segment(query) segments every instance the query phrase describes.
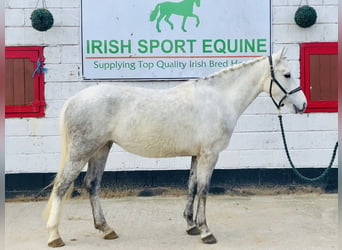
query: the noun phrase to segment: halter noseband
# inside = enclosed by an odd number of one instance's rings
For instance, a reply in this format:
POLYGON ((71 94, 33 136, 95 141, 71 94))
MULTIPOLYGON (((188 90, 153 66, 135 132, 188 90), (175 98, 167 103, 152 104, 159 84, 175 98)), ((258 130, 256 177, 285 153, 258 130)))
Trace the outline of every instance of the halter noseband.
POLYGON ((279 82, 275 77, 273 65, 272 58, 272 56, 269 56, 270 69, 271 75, 270 89, 269 90, 270 96, 277 109, 280 110, 280 108, 284 106, 284 103, 283 103, 287 97, 297 92, 302 90, 300 86, 294 89, 289 92, 288 93, 285 89, 279 82), (277 103, 272 94, 272 90, 273 82, 275 82, 280 89, 284 94, 283 98, 277 103))

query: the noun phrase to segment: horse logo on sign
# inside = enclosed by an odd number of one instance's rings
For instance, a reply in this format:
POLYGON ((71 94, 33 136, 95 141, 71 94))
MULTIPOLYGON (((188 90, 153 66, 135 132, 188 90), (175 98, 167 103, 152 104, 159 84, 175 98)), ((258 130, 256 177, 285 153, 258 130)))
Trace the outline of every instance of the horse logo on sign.
POLYGON ((174 29, 174 25, 173 24, 169 19, 173 13, 174 14, 179 16, 183 16, 182 27, 183 32, 188 32, 185 28, 185 24, 188 17, 192 17, 196 19, 196 27, 198 27, 200 23, 200 19, 197 15, 193 13, 193 7, 195 3, 198 8, 200 5, 200 0, 184 0, 180 2, 165 2, 157 4, 152 12, 150 16, 150 21, 152 22, 157 19, 156 28, 158 32, 161 32, 159 25, 161 20, 164 18, 165 22, 167 22, 170 26, 172 30, 174 29))

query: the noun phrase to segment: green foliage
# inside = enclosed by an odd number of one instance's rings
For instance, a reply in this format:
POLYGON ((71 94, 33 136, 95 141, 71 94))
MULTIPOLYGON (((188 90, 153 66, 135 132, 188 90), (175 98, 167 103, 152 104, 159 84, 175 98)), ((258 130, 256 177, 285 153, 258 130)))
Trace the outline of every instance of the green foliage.
POLYGON ((54 20, 52 14, 48 10, 44 8, 40 8, 33 11, 31 15, 32 27, 37 30, 40 31, 45 31, 49 29, 53 26, 54 20))
POLYGON ((306 5, 299 7, 296 12, 294 18, 297 25, 301 27, 306 28, 311 26, 316 23, 317 18, 317 14, 314 8, 310 6, 306 5))

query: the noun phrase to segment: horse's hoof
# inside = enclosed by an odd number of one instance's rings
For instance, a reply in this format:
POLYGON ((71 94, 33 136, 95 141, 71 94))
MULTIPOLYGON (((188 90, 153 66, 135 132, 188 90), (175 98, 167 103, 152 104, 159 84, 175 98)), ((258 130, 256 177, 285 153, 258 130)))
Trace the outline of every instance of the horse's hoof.
POLYGON ((57 247, 61 247, 65 245, 65 244, 61 238, 58 238, 48 243, 49 248, 50 247, 55 247, 53 248, 57 247))
POLYGON ((109 231, 111 232, 105 234, 103 238, 107 240, 117 239, 119 237, 113 229, 112 231, 109 231))
POLYGON ((212 234, 208 234, 210 235, 207 235, 201 238, 203 243, 206 244, 213 244, 217 243, 217 241, 214 235, 212 234))
POLYGON ((191 227, 186 230, 187 234, 192 236, 199 235, 201 233, 199 228, 195 225, 191 227))

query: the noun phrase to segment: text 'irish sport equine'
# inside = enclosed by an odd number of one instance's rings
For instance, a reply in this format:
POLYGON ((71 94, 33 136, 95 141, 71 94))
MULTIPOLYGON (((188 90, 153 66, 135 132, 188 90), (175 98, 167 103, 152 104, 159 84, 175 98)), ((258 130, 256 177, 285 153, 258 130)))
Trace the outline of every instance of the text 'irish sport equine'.
POLYGON ((113 142, 129 152, 146 157, 164 157, 191 156, 191 167, 188 190, 188 198, 184 213, 187 224, 187 234, 192 235, 200 235, 203 243, 215 243, 216 239, 207 225, 205 212, 206 198, 212 173, 220 153, 227 147, 238 119, 243 112, 260 93, 267 91, 278 109, 285 104, 294 112, 299 113, 304 111, 307 104, 305 96, 297 83, 292 77, 286 61, 284 49, 270 57, 263 57, 224 69, 207 77, 195 80, 190 80, 172 88, 159 90, 133 87, 121 87, 103 84, 85 89, 69 99, 64 105, 61 114, 62 159, 46 209, 47 227, 49 233, 48 246, 57 247, 64 245, 58 230, 60 220, 62 200, 84 167, 88 162, 88 167, 85 182, 90 197, 95 227, 103 232, 105 239, 114 239, 118 237, 106 220, 99 199, 100 185, 107 157, 113 142), (198 202, 194 217, 194 200, 197 195, 198 202))

